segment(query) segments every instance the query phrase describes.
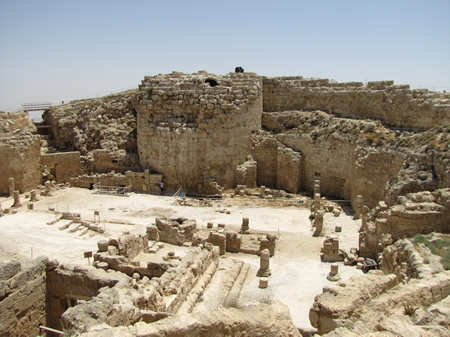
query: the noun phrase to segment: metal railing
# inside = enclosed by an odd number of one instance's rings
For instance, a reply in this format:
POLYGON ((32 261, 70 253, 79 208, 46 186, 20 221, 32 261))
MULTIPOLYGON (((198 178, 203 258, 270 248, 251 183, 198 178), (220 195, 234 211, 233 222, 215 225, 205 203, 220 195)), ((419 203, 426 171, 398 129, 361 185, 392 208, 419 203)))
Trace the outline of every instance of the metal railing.
POLYGON ((128 196, 128 193, 132 191, 132 186, 102 186, 102 185, 98 183, 93 185, 95 192, 96 193, 113 195, 128 196))

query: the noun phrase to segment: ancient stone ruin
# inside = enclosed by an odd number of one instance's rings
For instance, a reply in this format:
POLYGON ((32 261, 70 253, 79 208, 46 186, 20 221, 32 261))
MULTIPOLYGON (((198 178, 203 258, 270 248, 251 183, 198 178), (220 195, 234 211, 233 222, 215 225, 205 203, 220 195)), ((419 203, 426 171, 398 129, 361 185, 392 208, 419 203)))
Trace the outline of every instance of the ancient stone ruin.
POLYGON ((450 277, 448 258, 450 226, 450 95, 395 84, 391 81, 340 83, 324 79, 261 76, 237 67, 233 73, 217 75, 202 71, 191 74, 176 72, 145 77, 136 89, 104 97, 74 101, 45 110, 42 123, 34 125, 25 112, 0 113, 0 336, 7 336, 164 336, 330 336, 448 336, 448 324, 450 277))

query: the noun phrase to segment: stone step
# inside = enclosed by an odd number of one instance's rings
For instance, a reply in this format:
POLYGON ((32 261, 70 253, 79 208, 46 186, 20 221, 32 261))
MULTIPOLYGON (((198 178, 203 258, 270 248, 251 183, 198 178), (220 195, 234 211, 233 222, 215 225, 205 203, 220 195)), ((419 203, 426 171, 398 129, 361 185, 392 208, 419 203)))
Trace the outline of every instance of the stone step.
POLYGON ((193 308, 192 312, 198 312, 218 309, 222 305, 224 305, 230 293, 244 266, 244 262, 226 257, 221 257, 218 268, 211 281, 194 308, 193 308))
POLYGON ((244 263, 237 278, 236 279, 229 293, 225 302, 225 307, 229 307, 236 306, 245 281, 247 277, 250 266, 249 264, 244 263))
POLYGON ((178 311, 177 314, 187 313, 191 313, 196 304, 199 299, 204 293, 205 289, 207 288, 217 269, 218 263, 213 262, 206 270, 203 275, 198 281, 197 283, 188 295, 186 299, 178 311))

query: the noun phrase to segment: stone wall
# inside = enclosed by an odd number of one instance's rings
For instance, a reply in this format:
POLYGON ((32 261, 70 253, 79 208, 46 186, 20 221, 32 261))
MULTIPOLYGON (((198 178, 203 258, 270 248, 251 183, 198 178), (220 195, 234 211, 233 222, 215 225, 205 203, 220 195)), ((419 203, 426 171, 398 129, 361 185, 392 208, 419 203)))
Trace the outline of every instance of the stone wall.
POLYGON ((47 311, 46 326, 56 329, 62 330, 61 319, 62 314, 68 309, 77 305, 80 300, 85 301, 90 300, 97 295, 100 288, 107 287, 112 288, 119 280, 114 277, 108 278, 94 270, 81 268, 71 269, 66 269, 63 265, 59 265, 56 261, 49 264, 47 275, 46 291, 47 295, 47 311))
MULTIPOLYGON (((7 279, 0 279, 0 335, 5 337, 12 336, 35 336, 39 335, 39 324, 46 324, 46 266, 49 259, 40 257, 34 260, 31 265, 13 275, 10 274, 7 279)), ((0 274, 3 274, 1 270, 0 274)))
POLYGON ((379 335, 380 331, 389 332, 388 336, 443 336, 447 334, 448 326, 441 326, 439 322, 446 321, 445 314, 437 316, 437 322, 432 323, 433 313, 440 310, 431 310, 426 312, 432 304, 441 302, 441 308, 448 308, 448 304, 442 302, 450 294, 450 273, 446 271, 434 275, 424 280, 411 279, 407 284, 399 285, 397 275, 370 275, 351 278, 344 287, 325 288, 322 294, 315 297, 314 303, 310 310, 309 316, 312 326, 318 329, 319 335, 332 336, 362 336, 379 335), (410 307, 417 310, 416 315, 427 318, 420 321, 406 317, 405 307, 410 307), (325 334, 334 330, 335 334, 325 334))
POLYGON ((40 142, 38 136, 31 135, 11 137, 1 139, 2 143, 0 146, 0 156, 2 159, 0 162, 0 169, 3 173, 0 177, 0 195, 9 195, 8 179, 11 177, 15 179, 15 190, 18 190, 22 193, 32 189, 41 183, 39 165, 40 155, 40 142))
POLYGON ((302 158, 303 162, 301 180, 301 190, 313 194, 314 180, 320 179, 320 192, 325 195, 336 198, 350 200, 351 196, 353 174, 352 173, 355 159, 354 152, 355 146, 344 141, 337 137, 332 136, 327 139, 319 139, 312 143, 309 137, 301 135, 295 135, 280 134, 276 138, 288 147, 302 154, 302 158))
POLYGON ((232 188, 235 184, 235 167, 244 161, 251 145, 250 136, 260 129, 262 108, 262 91, 261 78, 252 73, 232 73, 223 77, 200 72, 192 75, 177 73, 144 78, 140 87, 141 99, 137 105, 138 147, 141 166, 161 172, 169 188, 176 190, 181 186, 186 190, 200 191, 204 182, 213 179, 220 185, 226 188, 232 188))
POLYGON ((284 146, 279 146, 277 149, 277 181, 276 188, 281 189, 293 193, 299 193, 301 189, 302 164, 302 155, 298 152, 284 146))
POLYGON ((40 147, 40 139, 36 132, 36 128, 29 117, 25 112, 9 113, 1 112, 0 117, 0 169, 2 173, 0 176, 0 195, 9 195, 9 186, 8 179, 12 177, 15 181, 15 190, 19 190, 22 193, 36 187, 41 182, 41 178, 39 169, 40 147))
POLYGON ((277 183, 277 170, 278 166, 277 162, 278 152, 278 148, 280 144, 274 137, 264 136, 259 135, 252 138, 252 150, 251 152, 253 157, 257 163, 257 185, 262 186, 275 187, 277 183))
POLYGON ((280 77, 276 78, 263 78, 264 100, 264 111, 268 112, 294 110, 321 110, 345 117, 379 119, 392 126, 419 129, 426 129, 445 124, 450 118, 450 94, 442 94, 422 89, 411 90, 408 85, 394 85, 394 81, 368 82, 366 86, 359 82, 343 83, 333 83, 326 79, 308 79, 300 77, 280 77))
MULTIPOLYGON (((148 322, 148 317, 158 317, 163 318, 178 311, 188 295, 203 275, 210 265, 218 263, 218 249, 212 247, 198 248, 188 253, 177 267, 172 267, 158 279, 150 280, 145 277, 133 282, 120 273, 121 281, 111 288, 102 288, 97 296, 88 301, 79 304, 67 310, 62 316, 61 320, 65 329, 75 329, 79 332, 87 332, 102 324, 103 328, 132 325, 140 321, 148 322)), ((104 275, 116 275, 97 270, 104 275)))
POLYGON ((147 169, 143 172, 137 172, 127 171, 125 175, 117 173, 111 172, 107 174, 83 175, 70 179, 72 186, 86 188, 90 188, 92 184, 100 184, 103 186, 132 186, 132 190, 138 192, 155 192, 159 191, 159 184, 162 179, 162 174, 150 173, 147 169))
MULTIPOLYGON (((44 124, 51 126, 49 144, 60 151, 79 151, 82 158, 82 166, 85 173, 90 172, 95 168, 93 150, 100 149, 107 150, 114 157, 120 160, 120 168, 113 165, 106 170, 116 169, 124 170, 140 168, 137 156, 136 133, 136 121, 133 103, 137 90, 131 90, 112 95, 98 98, 76 101, 63 105, 52 107, 43 113, 44 124)), ((98 163, 101 168, 102 163, 98 163)))
POLYGON ((363 220, 359 238, 359 247, 361 256, 375 258, 386 246, 386 242, 385 235, 389 236, 388 244, 403 238, 410 237, 418 233, 425 234, 433 232, 450 233, 450 189, 439 189, 432 192, 426 191, 408 194, 399 198, 399 203, 390 207, 384 202, 380 202, 378 206, 372 209, 367 215, 363 216, 363 220))
POLYGON ((55 177, 58 183, 68 183, 72 177, 78 177, 81 173, 81 168, 80 153, 76 151, 77 152, 67 152, 59 153, 45 154, 41 155, 40 164, 42 166, 46 166, 55 177))

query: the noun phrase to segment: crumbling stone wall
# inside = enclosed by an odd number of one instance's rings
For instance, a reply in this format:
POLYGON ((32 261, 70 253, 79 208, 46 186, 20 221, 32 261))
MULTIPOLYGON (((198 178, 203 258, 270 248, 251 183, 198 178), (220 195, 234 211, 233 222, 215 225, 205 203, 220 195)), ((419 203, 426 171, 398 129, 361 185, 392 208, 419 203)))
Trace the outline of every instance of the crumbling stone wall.
POLYGON ((300 192, 301 187, 302 165, 302 155, 298 152, 284 146, 279 146, 277 149, 277 183, 276 187, 279 189, 282 189, 292 193, 296 193, 300 192))
POLYGON ((298 193, 302 187, 302 170, 303 164, 301 152, 292 149, 279 142, 275 137, 268 135, 257 135, 252 138, 252 148, 251 153, 257 164, 257 185, 281 189, 285 190, 292 193, 298 193))
POLYGON ((359 238, 360 256, 375 258, 386 246, 386 234, 389 235, 389 242, 391 243, 403 238, 412 236, 419 233, 426 234, 434 231, 444 233, 450 233, 450 189, 440 189, 432 192, 426 191, 415 193, 411 193, 398 198, 399 203, 390 207, 384 202, 380 202, 378 206, 372 209, 368 214, 364 216, 359 238))
POLYGON ((139 169, 139 162, 137 154, 136 133, 136 122, 135 111, 132 103, 136 94, 136 89, 116 94, 99 98, 75 101, 64 105, 51 107, 43 113, 44 124, 51 126, 50 133, 50 145, 61 151, 79 151, 81 155, 83 172, 88 173, 95 169, 93 150, 100 149, 107 150, 113 157, 108 168, 105 162, 99 163, 102 172, 116 169, 122 171, 139 169))
POLYGON ((39 335, 39 325, 46 323, 46 272, 47 258, 41 257, 34 260, 31 265, 23 270, 17 269, 12 272, 4 273, 3 270, 6 266, 0 266, 0 276, 6 276, 4 279, 0 277, 0 335, 5 337, 12 336, 22 336, 39 335))
MULTIPOLYGON (((159 315, 162 319, 172 313, 176 313, 190 292, 200 279, 211 264, 217 264, 219 256, 218 249, 211 246, 193 250, 186 255, 178 266, 172 267, 157 280, 150 280, 144 277, 136 282, 132 282, 123 275, 120 275, 120 281, 111 288, 104 287, 100 290, 98 295, 90 300, 79 304, 67 310, 61 317, 62 324, 65 329, 74 329, 79 332, 87 332, 102 324, 102 328, 132 325, 140 321, 146 321, 146 317, 159 315)), ((100 270, 98 272, 104 275, 118 275, 106 273, 100 270)))
POLYGON ((380 119, 389 125, 417 129, 426 129, 445 124, 450 118, 449 94, 442 94, 422 89, 411 90, 408 85, 394 85, 394 81, 368 82, 366 86, 359 82, 339 83, 334 83, 326 79, 309 79, 301 77, 288 77, 268 78, 264 77, 263 81, 264 95, 264 111, 271 112, 293 110, 323 110, 341 116, 353 118, 361 118, 380 119))
POLYGON ((22 193, 35 187, 41 183, 39 170, 40 148, 40 140, 39 136, 35 134, 36 129, 31 120, 24 111, 16 113, 0 113, 0 169, 2 173, 0 176, 0 195, 9 195, 9 189, 8 179, 11 177, 15 179, 15 189, 22 193))
POLYGON ((68 183, 72 177, 78 177, 81 173, 81 168, 80 153, 77 151, 73 152, 55 153, 49 154, 45 154, 41 155, 40 162, 40 166, 45 166, 53 172, 58 183, 68 183))
POLYGON ((354 152, 355 146, 344 141, 337 137, 332 136, 327 139, 319 139, 311 143, 309 136, 281 134, 276 137, 284 144, 301 153, 303 162, 301 179, 302 185, 302 190, 312 193, 314 185, 314 180, 320 179, 321 194, 349 200, 351 196, 352 181, 351 182, 354 159, 354 152))
POLYGON ((260 186, 275 187, 277 183, 277 169, 278 167, 277 162, 278 152, 278 148, 280 144, 274 137, 258 135, 253 137, 252 138, 252 150, 251 152, 253 157, 257 163, 257 185, 260 186))
POLYGON ((136 107, 138 124, 138 147, 141 166, 161 172, 165 177, 168 188, 176 189, 181 186, 188 190, 201 192, 203 183, 212 178, 220 185, 226 188, 232 188, 235 184, 235 167, 244 161, 251 143, 249 136, 260 129, 262 108, 262 86, 260 77, 250 73, 231 73, 222 77, 200 72, 192 75, 177 73, 144 78, 140 87, 141 98, 136 107), (212 87, 211 80, 219 84, 212 87))
POLYGON ((249 155, 244 163, 238 165, 236 169, 236 185, 244 185, 249 188, 253 188, 257 186, 256 181, 257 183, 257 164, 255 160, 249 155))
POLYGON ((161 241, 176 245, 182 245, 186 242, 191 241, 196 228, 196 221, 183 218, 179 218, 169 219, 164 217, 160 218, 158 216, 155 220, 155 225, 151 225, 147 227, 147 235, 149 240, 161 241))
POLYGON ((63 313, 68 309, 77 305, 80 300, 89 301, 98 294, 99 289, 106 287, 112 288, 119 280, 115 277, 106 278, 95 270, 79 268, 73 269, 66 268, 62 265, 59 265, 57 261, 52 261, 48 266, 47 270, 46 291, 46 314, 46 326, 61 330, 63 327, 60 320, 63 313))
MULTIPOLYGON (((323 293, 315 298, 314 303, 310 310, 309 316, 312 326, 318 329, 318 334, 323 335, 335 329, 335 334, 325 336, 360 336, 376 334, 382 331, 387 331, 393 336, 399 335, 418 336, 425 335, 444 336, 449 328, 437 322, 446 321, 445 315, 439 315, 435 323, 430 322, 433 315, 421 316, 428 318, 420 322, 405 319, 404 306, 426 310, 431 304, 441 302, 449 295, 450 283, 449 272, 443 272, 430 277, 426 280, 410 280, 407 284, 399 286, 397 276, 393 274, 387 275, 368 275, 364 277, 354 277, 347 282, 345 287, 324 288, 323 293)), ((443 303, 443 309, 449 304, 443 303)))
POLYGON ((159 191, 159 184, 163 178, 161 174, 151 173, 147 170, 143 172, 135 172, 129 171, 125 172, 125 175, 118 173, 110 172, 106 174, 87 175, 83 175, 70 179, 71 185, 76 187, 89 188, 94 184, 99 184, 103 186, 132 186, 132 191, 143 192, 154 192, 159 191))

